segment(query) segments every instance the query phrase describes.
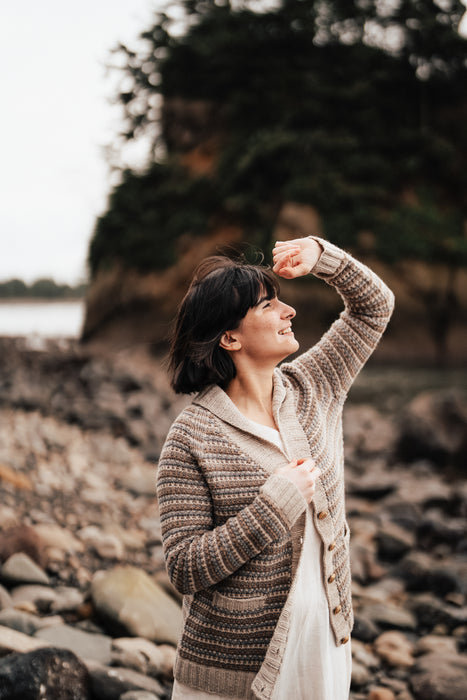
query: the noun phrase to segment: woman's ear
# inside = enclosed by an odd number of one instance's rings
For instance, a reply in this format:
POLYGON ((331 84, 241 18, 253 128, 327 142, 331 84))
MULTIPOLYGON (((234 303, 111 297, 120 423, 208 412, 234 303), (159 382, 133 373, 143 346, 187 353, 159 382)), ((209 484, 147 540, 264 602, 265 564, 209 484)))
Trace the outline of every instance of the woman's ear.
POLYGON ((236 351, 241 348, 241 344, 239 340, 233 336, 231 331, 226 331, 222 336, 219 343, 220 347, 228 351, 236 351))

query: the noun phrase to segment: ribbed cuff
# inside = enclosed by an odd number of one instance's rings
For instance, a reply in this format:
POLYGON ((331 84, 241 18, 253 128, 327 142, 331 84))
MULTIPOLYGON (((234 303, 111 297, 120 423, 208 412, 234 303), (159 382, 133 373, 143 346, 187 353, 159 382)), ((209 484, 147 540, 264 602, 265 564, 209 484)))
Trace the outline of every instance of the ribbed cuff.
POLYGON ((324 275, 328 276, 334 274, 337 270, 345 257, 345 252, 328 241, 318 237, 312 236, 313 239, 320 243, 323 248, 321 255, 311 272, 316 275, 324 275))
POLYGON ((286 477, 279 474, 273 474, 267 480, 260 489, 260 492, 267 496, 282 512, 287 522, 288 527, 292 527, 300 515, 305 511, 307 504, 305 499, 296 486, 286 477))

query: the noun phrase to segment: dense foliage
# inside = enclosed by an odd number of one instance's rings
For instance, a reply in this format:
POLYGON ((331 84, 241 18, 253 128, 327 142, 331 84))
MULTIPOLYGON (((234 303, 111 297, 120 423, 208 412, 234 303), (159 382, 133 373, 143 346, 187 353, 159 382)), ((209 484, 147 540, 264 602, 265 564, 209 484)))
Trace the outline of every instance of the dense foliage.
POLYGON ((118 99, 125 115, 122 142, 143 140, 148 146, 148 166, 138 171, 126 169, 111 195, 107 212, 98 220, 89 255, 91 274, 115 261, 143 270, 163 268, 175 260, 177 242, 183 235, 199 236, 224 224, 239 225, 248 241, 265 245, 284 201, 310 204, 319 211, 329 238, 342 245, 356 245, 360 232, 371 232, 376 253, 390 262, 408 257, 443 262, 452 267, 467 264, 465 224, 467 213, 467 91, 467 42, 456 31, 465 8, 459 0, 285 0, 266 11, 209 0, 179 0, 177 20, 164 13, 158 15, 153 26, 143 33, 137 49, 120 46, 115 54, 123 61, 121 90, 118 99), (190 152, 212 159, 212 166, 203 173, 187 165, 190 152))

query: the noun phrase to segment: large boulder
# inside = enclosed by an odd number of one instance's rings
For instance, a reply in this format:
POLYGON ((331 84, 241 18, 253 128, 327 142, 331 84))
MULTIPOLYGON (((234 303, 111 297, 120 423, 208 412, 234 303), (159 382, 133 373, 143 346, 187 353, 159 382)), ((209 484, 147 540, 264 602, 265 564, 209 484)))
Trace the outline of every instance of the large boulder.
POLYGON ((180 606, 157 584, 143 571, 135 567, 123 566, 107 571, 98 571, 94 577, 91 589, 92 600, 98 614, 113 630, 127 635, 146 638, 157 643, 177 643, 181 631, 182 615, 180 606))
POLYGON ((75 655, 67 650, 50 648, 45 648, 23 654, 12 654, 0 660, 0 700, 40 700, 44 698, 49 698, 55 700, 91 700, 90 678, 87 669, 75 655))

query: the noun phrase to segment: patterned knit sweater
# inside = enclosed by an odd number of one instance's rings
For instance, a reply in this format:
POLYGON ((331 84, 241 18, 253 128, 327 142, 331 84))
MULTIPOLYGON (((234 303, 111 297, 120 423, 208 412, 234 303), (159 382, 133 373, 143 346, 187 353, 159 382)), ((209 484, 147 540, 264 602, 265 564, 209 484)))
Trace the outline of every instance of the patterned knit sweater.
POLYGON ((345 300, 345 310, 317 344, 292 362, 282 364, 274 373, 273 412, 288 458, 273 444, 256 436, 251 424, 238 410, 221 388, 212 385, 199 394, 173 423, 162 452, 158 470, 157 486, 166 565, 171 581, 184 596, 184 625, 177 651, 175 678, 190 687, 232 697, 270 699, 286 643, 291 598, 290 590, 299 561, 304 530, 306 501, 294 484, 274 471, 294 459, 312 457, 321 471, 313 500, 314 522, 323 543, 321 565, 336 644, 347 643, 353 624, 350 581, 349 532, 345 517, 343 466, 342 406, 354 378, 376 346, 388 322, 393 308, 393 294, 372 271, 329 242, 318 239, 324 250, 312 273, 334 286, 345 300))

